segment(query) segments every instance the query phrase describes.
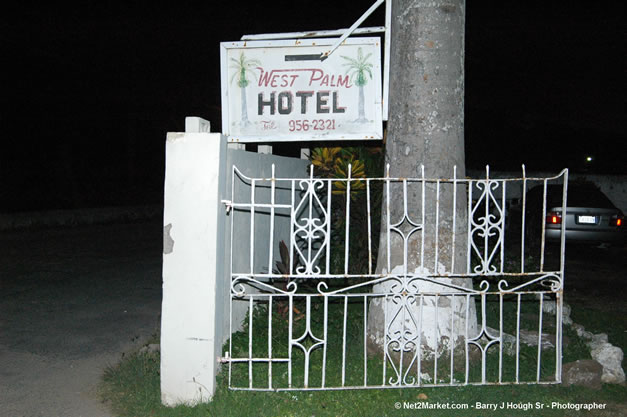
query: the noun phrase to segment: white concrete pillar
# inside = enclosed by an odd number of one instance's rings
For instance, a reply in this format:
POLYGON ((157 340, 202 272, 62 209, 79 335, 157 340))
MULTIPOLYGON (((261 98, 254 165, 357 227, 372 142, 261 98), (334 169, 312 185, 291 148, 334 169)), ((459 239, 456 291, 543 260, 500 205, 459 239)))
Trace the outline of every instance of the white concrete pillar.
POLYGON ((185 118, 185 132, 190 133, 210 133, 210 122, 204 119, 197 117, 190 116, 185 118))
POLYGON ((218 280, 224 279, 224 223, 225 210, 221 203, 222 195, 225 186, 226 138, 219 134, 203 133, 168 133, 166 145, 166 163, 164 217, 163 291, 161 335, 161 396, 163 404, 171 406, 182 403, 191 404, 210 401, 215 389, 215 377, 218 371, 217 357, 221 355, 222 335, 223 309, 224 297, 217 297, 216 287, 224 284, 218 280))

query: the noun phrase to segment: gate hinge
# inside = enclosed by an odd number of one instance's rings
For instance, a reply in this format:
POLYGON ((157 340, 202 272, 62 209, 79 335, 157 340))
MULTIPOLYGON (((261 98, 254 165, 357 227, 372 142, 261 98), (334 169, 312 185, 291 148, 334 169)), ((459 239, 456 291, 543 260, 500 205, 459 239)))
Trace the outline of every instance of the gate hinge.
POLYGON ((232 208, 232 201, 228 200, 221 200, 221 204, 222 202, 226 207, 226 213, 228 214, 232 208))

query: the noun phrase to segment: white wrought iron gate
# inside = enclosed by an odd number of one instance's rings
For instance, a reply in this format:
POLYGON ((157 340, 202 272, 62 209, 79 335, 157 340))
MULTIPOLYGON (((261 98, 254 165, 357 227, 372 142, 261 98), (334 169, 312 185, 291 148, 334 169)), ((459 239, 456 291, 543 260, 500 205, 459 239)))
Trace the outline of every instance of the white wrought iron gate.
POLYGON ((225 201, 231 217, 230 319, 233 333, 222 361, 228 364, 229 388, 249 390, 308 390, 482 384, 557 383, 561 381, 562 329, 561 314, 564 277, 564 231, 561 225, 561 239, 553 245, 548 245, 546 219, 550 210, 566 211, 567 170, 552 178, 528 178, 523 170, 522 178, 490 179, 488 167, 483 179, 456 178, 426 179, 423 170, 418 178, 390 178, 369 178, 315 178, 312 169, 308 178, 276 178, 273 166, 271 178, 248 178, 233 166, 231 201, 225 201), (560 184, 560 196, 548 196, 549 184, 560 184), (383 265, 376 265, 377 253, 382 253, 383 265))

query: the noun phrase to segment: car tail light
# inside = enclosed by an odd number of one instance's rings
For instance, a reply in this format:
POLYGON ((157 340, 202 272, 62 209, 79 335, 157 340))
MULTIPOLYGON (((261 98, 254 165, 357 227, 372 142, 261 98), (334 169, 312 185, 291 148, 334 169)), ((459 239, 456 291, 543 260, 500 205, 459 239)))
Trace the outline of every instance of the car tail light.
POLYGON ((622 215, 616 215, 612 216, 610 223, 611 226, 615 226, 619 227, 623 225, 624 220, 624 216, 622 215))
POLYGON ((561 224, 562 220, 561 213, 555 212, 549 212, 547 215, 546 219, 546 223, 549 224, 561 224))

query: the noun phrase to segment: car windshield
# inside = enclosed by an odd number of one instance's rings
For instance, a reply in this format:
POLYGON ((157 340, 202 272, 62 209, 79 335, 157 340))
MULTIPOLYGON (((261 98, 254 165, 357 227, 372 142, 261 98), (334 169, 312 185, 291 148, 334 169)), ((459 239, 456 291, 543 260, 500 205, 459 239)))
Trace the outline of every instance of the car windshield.
MULTIPOLYGON (((614 204, 598 189, 593 186, 572 185, 568 187, 567 194, 567 203, 568 207, 582 207, 605 208, 615 208, 614 204)), ((562 193, 563 189, 561 185, 549 185, 547 188, 547 205, 553 207, 562 205, 562 193)), ((541 196, 544 188, 540 185, 529 192, 535 191, 541 196)))
POLYGON ((615 207, 611 201, 599 190, 593 187, 574 186, 574 187, 568 189, 568 206, 575 207, 585 207, 608 208, 613 208, 615 207))

